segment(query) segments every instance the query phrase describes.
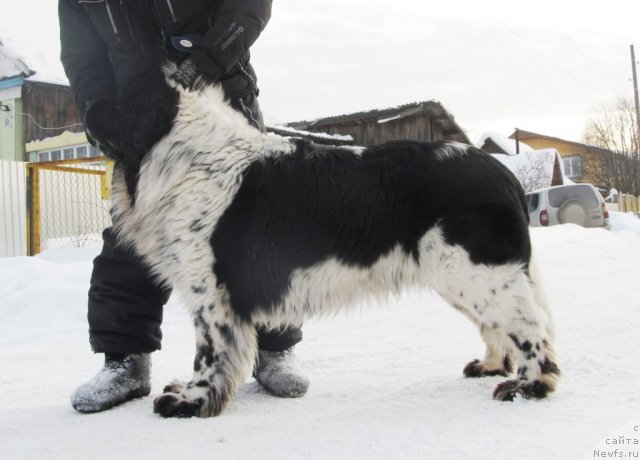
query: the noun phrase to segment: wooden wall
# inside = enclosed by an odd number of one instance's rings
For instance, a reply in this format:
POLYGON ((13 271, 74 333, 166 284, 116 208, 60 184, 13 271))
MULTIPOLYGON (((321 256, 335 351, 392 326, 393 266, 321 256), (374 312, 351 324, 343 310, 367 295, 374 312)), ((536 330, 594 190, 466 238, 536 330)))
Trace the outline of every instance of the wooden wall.
POLYGON ((380 123, 377 119, 366 120, 360 119, 347 120, 335 122, 321 122, 307 127, 307 131, 343 135, 351 135, 354 139, 353 145, 368 146, 391 140, 398 140, 402 139, 424 141, 434 141, 448 138, 429 113, 422 112, 415 115, 394 119, 380 123))
POLYGON ((25 143, 59 135, 65 131, 80 132, 84 130, 83 126, 76 108, 70 88, 67 86, 27 80, 24 84, 22 96, 23 103, 25 134, 25 143))
POLYGON ((434 132, 431 125, 431 118, 425 113, 415 116, 392 120, 381 123, 375 120, 365 121, 355 121, 351 123, 339 123, 335 125, 324 125, 315 129, 333 134, 350 134, 354 139, 354 144, 366 146, 397 139, 408 139, 420 141, 428 141, 442 139, 442 133, 434 132))

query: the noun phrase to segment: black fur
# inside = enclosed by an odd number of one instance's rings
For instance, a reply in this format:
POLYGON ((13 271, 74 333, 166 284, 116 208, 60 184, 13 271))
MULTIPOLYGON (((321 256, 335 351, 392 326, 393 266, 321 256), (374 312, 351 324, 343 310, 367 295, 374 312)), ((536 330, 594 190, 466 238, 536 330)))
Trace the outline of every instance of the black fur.
POLYGON ((297 150, 293 154, 275 158, 267 157, 247 168, 239 191, 216 227, 210 241, 217 259, 214 268, 219 283, 227 286, 234 312, 247 319, 258 306, 276 306, 283 298, 294 269, 308 267, 333 256, 346 264, 358 267, 369 267, 399 244, 407 254, 418 260, 418 242, 427 230, 439 223, 448 243, 462 245, 469 253, 473 263, 491 265, 512 262, 528 264, 531 250, 528 234, 528 217, 522 189, 512 174, 488 154, 472 147, 457 151, 444 161, 437 156, 444 150, 444 142, 426 143, 407 141, 396 141, 372 147, 359 154, 345 148, 323 147, 304 141, 297 141, 297 150), (247 289, 246 280, 251 280, 251 289, 247 289))
POLYGON ((134 79, 119 96, 117 100, 111 99, 101 99, 91 102, 87 108, 85 116, 85 125, 89 136, 99 144, 104 154, 113 159, 124 169, 127 188, 130 197, 134 202, 140 167, 144 157, 158 141, 170 131, 178 109, 179 95, 176 89, 169 85, 163 73, 159 69, 134 79))

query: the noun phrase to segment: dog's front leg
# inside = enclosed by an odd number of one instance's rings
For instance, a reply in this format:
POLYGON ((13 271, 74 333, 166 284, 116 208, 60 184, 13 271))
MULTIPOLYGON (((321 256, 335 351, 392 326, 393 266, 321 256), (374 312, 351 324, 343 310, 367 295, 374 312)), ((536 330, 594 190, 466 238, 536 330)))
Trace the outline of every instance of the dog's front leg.
POLYGON ((194 362, 194 376, 190 383, 173 382, 164 388, 164 394, 154 400, 154 412, 166 417, 189 417, 193 416, 206 417, 218 415, 225 407, 255 361, 257 346, 255 327, 249 322, 239 319, 229 309, 223 310, 220 306, 199 307, 195 312, 194 323, 196 334, 196 354, 194 362))

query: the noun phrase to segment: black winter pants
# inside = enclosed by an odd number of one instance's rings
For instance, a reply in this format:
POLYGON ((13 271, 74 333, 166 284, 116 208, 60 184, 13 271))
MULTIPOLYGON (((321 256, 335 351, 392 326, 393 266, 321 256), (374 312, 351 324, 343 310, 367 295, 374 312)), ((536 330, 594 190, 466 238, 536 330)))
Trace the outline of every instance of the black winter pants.
MULTIPOLYGON (((88 306, 88 315, 90 342, 93 351, 99 353, 122 354, 147 353, 161 349, 163 307, 169 299, 171 289, 160 285, 154 280, 144 262, 133 250, 118 245, 111 228, 107 228, 103 233, 103 246, 101 254, 94 259, 94 268, 91 277, 88 306)), ((288 349, 302 340, 302 332, 300 328, 290 328, 280 331, 258 331, 258 346, 260 350, 271 351, 280 351, 288 349)), ((261 113, 255 96, 252 94, 241 99, 231 101, 233 107, 245 115, 251 123, 263 129, 261 113)))
MULTIPOLYGON (((117 244, 112 229, 108 228, 103 233, 104 244, 101 254, 95 258, 89 293, 88 317, 91 346, 94 352, 115 354, 148 353, 161 349, 163 307, 169 297, 171 290, 155 282, 141 258, 132 251, 117 244)), ((298 328, 291 328, 281 331, 258 331, 258 348, 267 351, 280 351, 290 348, 302 340, 302 331, 298 328)))

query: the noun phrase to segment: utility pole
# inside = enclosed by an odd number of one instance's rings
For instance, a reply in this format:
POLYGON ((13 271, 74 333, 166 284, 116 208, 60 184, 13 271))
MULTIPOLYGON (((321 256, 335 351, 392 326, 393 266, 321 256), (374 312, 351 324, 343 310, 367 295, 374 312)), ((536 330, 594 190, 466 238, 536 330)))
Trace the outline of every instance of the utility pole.
POLYGON ((636 135, 637 137, 637 148, 640 149, 640 100, 639 95, 636 66, 637 67, 635 56, 634 47, 633 43, 630 47, 631 56, 632 72, 634 90, 635 106, 636 115, 637 131, 636 135))

